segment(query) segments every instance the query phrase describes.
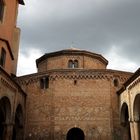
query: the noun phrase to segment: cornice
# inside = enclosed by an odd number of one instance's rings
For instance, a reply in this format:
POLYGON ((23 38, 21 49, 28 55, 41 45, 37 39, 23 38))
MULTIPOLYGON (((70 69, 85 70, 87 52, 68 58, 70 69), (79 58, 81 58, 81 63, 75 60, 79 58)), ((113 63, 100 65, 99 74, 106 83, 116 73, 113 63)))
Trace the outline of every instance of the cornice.
POLYGON ((130 89, 135 86, 135 84, 138 82, 134 82, 134 83, 132 82, 136 80, 137 81, 136 79, 140 76, 140 68, 132 75, 131 76, 123 85, 121 89, 118 91, 117 90, 117 94, 120 94, 125 91, 128 86, 132 83, 133 83, 129 88, 130 89))
POLYGON ((22 93, 25 97, 26 95, 26 94, 21 88, 19 85, 20 84, 17 84, 13 78, 6 72, 0 67, 0 80, 5 86, 9 88, 13 91, 15 92, 16 91, 20 91, 20 93, 22 93))
POLYGON ((130 90, 136 86, 140 83, 140 77, 133 82, 131 82, 133 83, 128 86, 128 90, 130 90))
POLYGON ((0 81, 2 85, 3 85, 7 88, 14 92, 14 94, 17 90, 12 84, 7 81, 4 77, 0 77, 0 81))
POLYGON ((41 73, 37 73, 30 75, 23 76, 19 77, 16 78, 16 81, 21 85, 26 85, 38 82, 42 77, 44 77, 48 76, 50 81, 53 81, 63 79, 71 79, 75 80, 82 79, 92 79, 109 80, 107 81, 112 80, 114 80, 116 77, 120 82, 124 83, 130 76, 130 73, 121 72, 110 70, 51 70, 53 71, 49 71, 41 73))

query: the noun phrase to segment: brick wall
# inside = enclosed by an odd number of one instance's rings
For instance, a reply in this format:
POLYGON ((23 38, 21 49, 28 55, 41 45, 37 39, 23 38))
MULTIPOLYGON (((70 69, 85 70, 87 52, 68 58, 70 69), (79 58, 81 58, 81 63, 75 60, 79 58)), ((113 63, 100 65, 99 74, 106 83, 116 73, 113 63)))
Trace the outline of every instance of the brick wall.
POLYGON ((71 60, 78 60, 79 66, 78 68, 85 69, 105 69, 106 67, 106 65, 104 64, 99 60, 95 58, 89 56, 77 55, 60 55, 62 56, 57 56, 48 58, 43 61, 39 63, 38 68, 38 72, 41 72, 54 69, 68 69, 68 61, 71 60))
POLYGON ((34 140, 41 138, 53 140, 59 140, 66 139, 67 132, 72 128, 75 127, 82 129, 85 135, 85 140, 90 140, 92 137, 93 139, 110 140, 114 138, 114 137, 118 138, 120 128, 119 124, 118 101, 118 97, 116 96, 116 92, 119 87, 114 87, 114 79, 118 78, 119 82, 119 86, 131 75, 130 73, 120 72, 108 70, 74 70, 57 70, 55 71, 50 71, 45 73, 39 73, 32 75, 24 76, 19 78, 18 81, 26 92, 28 93, 27 104, 26 139, 27 138, 34 140), (40 89, 40 79, 49 75, 49 89, 40 89))

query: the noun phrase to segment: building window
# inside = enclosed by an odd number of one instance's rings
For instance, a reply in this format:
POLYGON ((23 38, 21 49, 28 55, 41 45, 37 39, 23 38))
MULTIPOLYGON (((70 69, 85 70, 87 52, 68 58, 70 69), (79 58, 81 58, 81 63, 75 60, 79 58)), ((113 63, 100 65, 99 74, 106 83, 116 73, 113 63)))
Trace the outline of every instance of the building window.
POLYGON ((4 1, 2 0, 0 0, 0 21, 4 20, 3 19, 4 11, 4 1))
POLYGON ((74 68, 78 68, 78 60, 74 60, 74 68))
POLYGON ((78 60, 73 60, 75 61, 69 60, 68 65, 69 68, 78 68, 78 60))
POLYGON ((1 51, 0 62, 0 64, 3 68, 5 66, 6 56, 6 52, 4 48, 2 48, 1 51))
POLYGON ((44 82, 45 89, 49 88, 49 77, 46 77, 45 80, 45 84, 44 82))
POLYGON ((40 79, 40 87, 41 89, 45 89, 49 88, 49 77, 44 77, 40 79))
POLYGON ((68 65, 69 68, 73 68, 74 66, 73 61, 71 60, 69 60, 68 65))
POLYGON ((43 89, 44 89, 44 78, 40 79, 40 88, 43 89))
POLYGON ((77 85, 77 80, 74 80, 74 85, 77 85))
POLYGON ((118 79, 114 79, 114 81, 113 82, 115 87, 118 87, 119 86, 119 82, 118 79))

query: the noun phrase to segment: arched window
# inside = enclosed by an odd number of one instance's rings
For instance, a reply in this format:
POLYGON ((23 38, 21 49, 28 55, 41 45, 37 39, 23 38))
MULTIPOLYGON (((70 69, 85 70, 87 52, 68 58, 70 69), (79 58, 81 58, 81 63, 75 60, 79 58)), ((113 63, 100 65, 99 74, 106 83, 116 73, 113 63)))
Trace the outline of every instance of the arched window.
POLYGON ((74 60, 74 68, 78 68, 78 60, 74 60))
POLYGON ((6 52, 4 48, 1 49, 0 60, 0 64, 3 68, 5 66, 6 56, 6 52))
POLYGON ((114 86, 117 87, 119 86, 119 82, 118 79, 114 79, 113 83, 114 81, 114 86))
POLYGON ((135 99, 133 105, 133 112, 134 120, 137 124, 137 130, 139 131, 137 131, 140 139, 140 106, 139 108, 140 104, 140 94, 137 94, 135 97, 135 99))
POLYGON ((74 60, 73 62, 73 60, 69 60, 68 63, 68 68, 78 68, 79 67, 78 60, 74 60))
POLYGON ((123 131, 121 135, 123 136, 121 136, 123 140, 131 140, 131 136, 130 125, 129 118, 130 120, 129 115, 128 105, 125 103, 124 102, 121 108, 121 113, 120 111, 121 114, 120 115, 121 119, 120 117, 121 121, 121 125, 123 126, 123 131))
POLYGON ((0 21, 4 20, 3 19, 4 9, 4 1, 2 0, 0 0, 0 21))
POLYGON ((40 87, 41 89, 45 89, 49 88, 49 77, 44 77, 40 79, 40 87))
POLYGON ((74 66, 73 61, 71 60, 69 60, 68 64, 68 68, 73 68, 74 66))
POLYGON ((14 125, 13 130, 12 140, 23 140, 23 134, 24 130, 23 132, 24 126, 24 120, 22 106, 19 104, 17 107, 15 114, 15 121, 14 125))
POLYGON ((6 127, 7 126, 3 124, 5 124, 11 120, 11 106, 9 98, 5 97, 2 97, 2 99, 0 99, 0 140, 5 140, 6 138, 6 134, 8 133, 5 133, 6 127))

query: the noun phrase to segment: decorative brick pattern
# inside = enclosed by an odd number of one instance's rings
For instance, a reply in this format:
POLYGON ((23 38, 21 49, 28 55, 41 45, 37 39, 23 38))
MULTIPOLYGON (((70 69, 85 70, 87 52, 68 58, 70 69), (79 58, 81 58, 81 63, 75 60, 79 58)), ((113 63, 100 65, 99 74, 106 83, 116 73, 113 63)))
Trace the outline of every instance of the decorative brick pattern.
POLYGON ((84 131, 85 136, 86 140, 95 139, 108 140, 112 140, 112 137, 119 137, 121 129, 119 121, 119 107, 118 98, 116 92, 121 85, 129 78, 131 74, 123 72, 108 70, 51 70, 46 72, 29 75, 17 78, 17 81, 23 88, 28 94, 27 103, 27 109, 26 138, 34 140, 40 139, 44 139, 48 138, 51 140, 66 140, 67 133, 70 129, 74 127, 78 127, 84 131), (40 78, 49 76, 49 89, 40 89, 40 78), (113 80, 117 78, 119 82, 119 87, 114 86, 113 80))

